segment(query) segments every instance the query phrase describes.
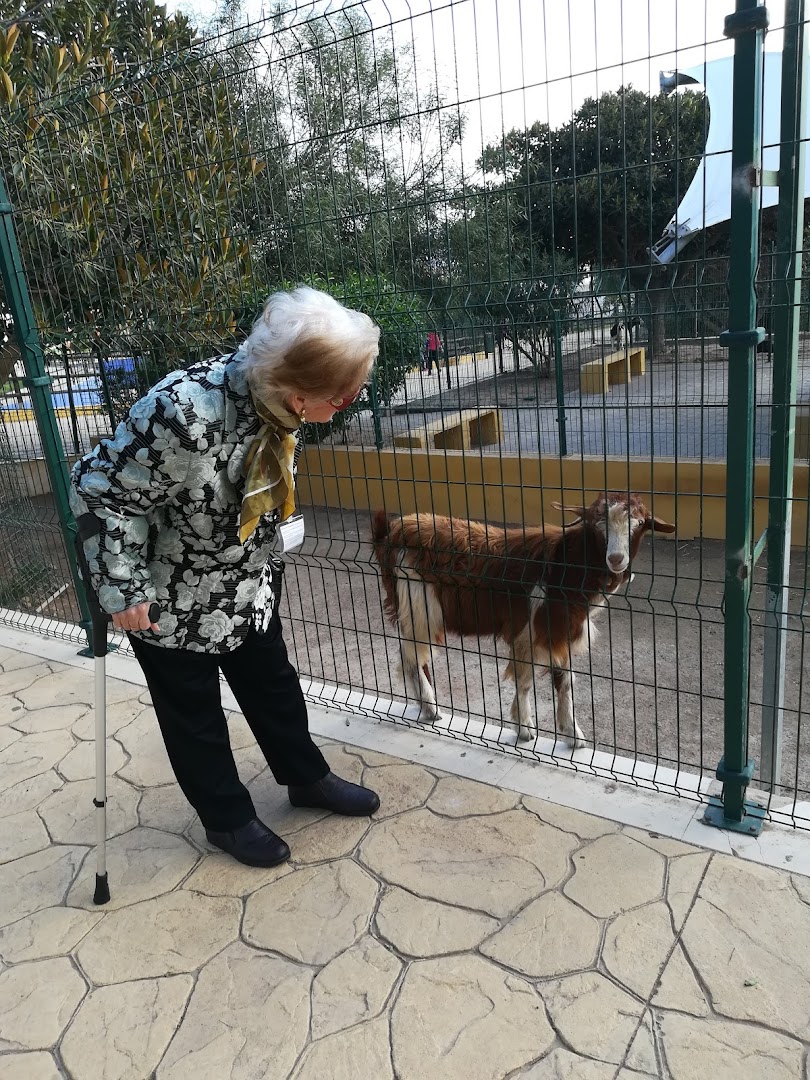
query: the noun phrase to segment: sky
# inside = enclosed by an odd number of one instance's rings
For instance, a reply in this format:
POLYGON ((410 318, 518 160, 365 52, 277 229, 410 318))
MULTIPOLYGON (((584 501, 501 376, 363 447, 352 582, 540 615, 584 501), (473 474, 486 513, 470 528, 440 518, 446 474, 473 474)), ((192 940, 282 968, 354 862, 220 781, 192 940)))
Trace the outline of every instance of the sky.
MULTIPOLYGON (((505 131, 541 120, 555 126, 565 122, 586 98, 628 84, 651 93, 658 92, 660 71, 693 66, 733 52, 733 44, 723 37, 723 19, 733 8, 733 0, 365 0, 351 4, 365 13, 382 40, 406 47, 414 55, 422 89, 437 85, 445 103, 462 108, 468 118, 462 156, 468 167, 477 159, 483 146, 496 142, 505 131)), ((784 0, 771 0, 768 5, 772 29, 766 40, 766 49, 780 48, 784 0)), ((191 17, 203 21, 215 11, 216 0, 183 0, 180 6, 191 17)), ((340 8, 347 0, 317 0, 300 6, 300 17, 340 8)), ((262 0, 243 0, 246 19, 259 19, 263 13, 262 0)))

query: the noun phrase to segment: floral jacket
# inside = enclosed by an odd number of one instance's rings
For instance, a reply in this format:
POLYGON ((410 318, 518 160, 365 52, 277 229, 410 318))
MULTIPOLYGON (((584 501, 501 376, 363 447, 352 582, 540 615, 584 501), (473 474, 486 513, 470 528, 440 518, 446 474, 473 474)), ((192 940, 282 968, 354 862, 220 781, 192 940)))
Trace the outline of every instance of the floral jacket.
POLYGON ((76 463, 72 471, 71 507, 77 519, 88 513, 98 518, 98 532, 83 544, 93 587, 104 610, 111 614, 145 601, 156 601, 161 609, 160 634, 141 632, 142 639, 162 646, 205 652, 232 651, 245 638, 252 619, 266 627, 278 601, 283 564, 272 555, 279 512, 264 516, 244 546, 238 539, 239 515, 244 486, 243 463, 247 451, 261 424, 252 402, 240 353, 228 358, 203 361, 167 376, 132 407, 126 420, 119 424, 114 436, 76 463))

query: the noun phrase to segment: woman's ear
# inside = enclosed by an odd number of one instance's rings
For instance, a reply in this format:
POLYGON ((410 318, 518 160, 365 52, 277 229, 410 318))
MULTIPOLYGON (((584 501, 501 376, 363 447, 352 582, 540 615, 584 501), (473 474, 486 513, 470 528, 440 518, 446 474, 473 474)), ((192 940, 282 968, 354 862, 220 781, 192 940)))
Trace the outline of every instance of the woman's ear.
POLYGON ((288 409, 296 415, 301 417, 305 409, 305 398, 300 395, 290 394, 284 399, 284 403, 288 409))

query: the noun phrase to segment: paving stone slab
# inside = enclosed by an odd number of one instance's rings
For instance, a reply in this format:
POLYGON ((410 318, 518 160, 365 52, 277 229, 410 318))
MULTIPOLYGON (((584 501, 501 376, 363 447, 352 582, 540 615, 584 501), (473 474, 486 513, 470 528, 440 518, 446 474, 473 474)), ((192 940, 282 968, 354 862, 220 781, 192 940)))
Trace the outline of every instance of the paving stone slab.
POLYGON ((624 834, 653 849, 666 857, 675 857, 683 855, 699 853, 700 849, 676 839, 664 836, 654 832, 629 826, 621 828, 624 834))
POLYGON ((321 751, 332 771, 338 776, 353 783, 362 783, 363 762, 354 755, 349 754, 341 744, 332 743, 321 746, 321 751))
POLYGON ((0 976, 0 1050, 47 1050, 58 1040, 86 992, 86 984, 68 958, 63 957, 27 963, 6 970, 0 976))
POLYGON ((0 959, 16 964, 22 962, 69 954, 103 917, 102 911, 91 912, 62 906, 57 906, 43 909, 0 930, 0 959))
POLYGON ((238 712, 231 712, 227 714, 228 733, 230 744, 233 751, 234 751, 256 746, 256 739, 250 727, 242 714, 238 712))
POLYGON ((627 1053, 625 1064, 634 1071, 645 1075, 658 1076, 659 1070, 655 1047, 655 1038, 653 1032, 653 1019, 648 1009, 642 1017, 641 1023, 632 1041, 627 1053))
POLYGON ((246 903, 243 934, 250 943, 308 964, 324 965, 353 944, 367 929, 377 896, 377 883, 355 863, 345 859, 327 864, 302 868, 264 887, 249 897, 246 903))
MULTIPOLYGON (((59 761, 58 772, 68 781, 79 781, 95 778, 95 742, 80 742, 59 761)), ((121 745, 116 739, 109 737, 107 741, 106 749, 107 753, 107 776, 115 774, 126 764, 127 758, 121 745)))
POLYGON ((41 1051, 36 1052, 4 1055, 1 1060, 3 1080, 63 1080, 63 1075, 59 1070, 51 1054, 41 1051))
POLYGON ((0 926, 4 926, 30 915, 39 910, 61 904, 88 850, 84 847, 53 845, 47 849, 0 866, 0 926))
MULTIPOLYGON (((96 841, 96 817, 93 802, 95 795, 95 780, 90 779, 65 784, 43 801, 38 811, 55 842, 94 845, 96 841)), ((137 811, 139 795, 135 788, 115 777, 109 777, 107 784, 108 803, 107 808, 107 836, 111 838, 135 828, 138 823, 137 811)))
MULTIPOLYGON (((55 671, 46 678, 40 678, 15 694, 29 711, 50 706, 56 701, 64 705, 81 704, 92 707, 94 700, 94 676, 92 667, 88 665, 87 669, 52 665, 55 671)), ((140 691, 139 687, 119 680, 108 678, 106 682, 107 704, 111 706, 123 700, 136 699, 140 691)))
POLYGON ((530 796, 524 796, 522 801, 525 808, 536 815, 543 821, 555 827, 571 833, 585 840, 591 840, 608 834, 617 832, 619 827, 616 823, 584 813, 580 811, 530 796))
POLYGON ((0 670, 5 671, 15 670, 21 668, 39 665, 43 662, 42 658, 36 655, 18 651, 13 649, 3 648, 0 658, 0 670))
POLYGON ((404 955, 423 958, 475 949, 482 941, 498 929, 499 923, 493 918, 436 901, 423 899, 394 886, 386 888, 376 915, 376 925, 380 934, 404 955))
POLYGON ((663 973, 660 983, 651 1000, 652 1005, 661 1009, 671 1009, 697 1016, 706 1016, 710 1011, 702 990, 698 983, 693 970, 686 959, 680 943, 671 956, 663 973))
POLYGON ((159 1063, 179 1023, 193 985, 191 975, 177 975, 164 978, 148 979, 93 990, 83 1002, 66 1032, 61 1045, 62 1058, 73 1080, 140 1080, 151 1075, 159 1063))
POLYGON ((677 930, 681 929, 697 893, 703 875, 712 855, 708 852, 700 852, 695 854, 686 855, 669 860, 668 866, 666 898, 672 911, 675 926, 677 930))
POLYGON ((30 734, 38 732, 66 729, 72 729, 80 719, 92 713, 88 706, 82 704, 64 705, 60 704, 30 711, 23 708, 19 714, 12 722, 14 727, 23 732, 30 734))
POLYGON ((381 1017, 327 1037, 311 1045, 307 1050, 298 1069, 294 1072, 292 1080, 357 1080, 368 1078, 375 1080, 394 1080, 389 1043, 388 1019, 381 1017))
POLYGON ((454 819, 437 816, 425 808, 375 824, 360 848, 360 858, 372 870, 391 884, 397 884, 422 896, 474 909, 499 917, 509 916, 540 892, 559 883, 567 872, 569 855, 579 843, 575 838, 550 827, 523 809, 485 817, 454 819))
POLYGON ((232 945, 204 967, 199 976, 184 1017, 157 1072, 157 1080, 286 1080, 307 1039, 310 1012, 309 999, 311 972, 280 958, 263 955, 239 942, 232 945))
MULTIPOLYGON (((242 748, 233 750, 234 758, 240 778, 246 786, 260 775, 267 770, 267 761, 260 748, 254 742, 242 748)), ((286 795, 286 787, 284 790, 286 795)))
POLYGON ((121 777, 137 787, 144 788, 177 783, 172 770, 155 714, 151 708, 146 708, 132 721, 118 730, 116 737, 123 746, 130 759, 118 772, 121 777))
POLYGON ((601 931, 599 922, 576 905, 557 892, 549 892, 534 900, 497 933, 481 946, 481 952, 510 968, 528 976, 545 977, 557 976, 589 967, 594 964, 599 944, 601 931))
POLYGON ((9 725, 0 727, 0 751, 4 750, 16 742, 23 737, 23 732, 9 725))
MULTIPOLYGON (((345 744, 344 749, 347 753, 357 757, 367 766, 372 767, 391 765, 399 765, 403 763, 402 759, 362 747, 350 744, 345 744)), ((326 744, 332 740, 324 740, 326 744)))
POLYGON ((407 972, 393 1010, 391 1023, 394 1062, 400 1080, 498 1080, 533 1061, 553 1044, 554 1034, 548 1022, 540 999, 530 985, 479 956, 462 955, 413 962, 407 972))
POLYGON ((427 804, 430 809, 436 813, 458 818, 473 815, 489 815, 513 809, 519 802, 520 796, 516 793, 478 782, 455 776, 445 776, 440 779, 427 804))
POLYGON ((293 862, 298 865, 302 865, 340 858, 350 855, 370 828, 370 819, 366 817, 361 818, 330 815, 296 832, 290 841, 293 862))
POLYGON ((312 989, 312 1039, 319 1039, 369 1019, 380 1013, 402 969, 402 963, 383 944, 366 935, 355 944, 324 967, 315 978, 312 989))
POLYGON ((2 826, 0 830, 0 864, 9 862, 44 849, 50 844, 50 839, 39 815, 32 809, 2 819, 2 826))
POLYGON ((193 972, 238 937, 241 905, 237 899, 212 897, 185 890, 178 891, 109 913, 86 937, 76 954, 81 966, 96 984, 105 984, 193 972))
POLYGON ((699 1019, 674 1013, 663 1013, 660 1020, 660 1036, 671 1080, 738 1080, 743 1077, 759 1080, 795 1080, 802 1076, 803 1047, 796 1041, 765 1028, 715 1019, 699 1019))
POLYGON ((138 807, 138 817, 140 825, 178 834, 185 833, 197 815, 175 781, 164 786, 150 787, 143 791, 138 807))
POLYGON ((529 1069, 516 1075, 512 1080, 616 1080, 616 1065, 580 1057, 563 1048, 559 1048, 554 1050, 529 1069))
POLYGON ((659 898, 663 892, 665 861, 661 855, 623 834, 613 834, 601 837, 577 852, 574 861, 575 872, 564 888, 565 894, 599 918, 612 917, 624 911, 659 898))
POLYGON ((615 979, 629 990, 644 998, 648 997, 665 966, 674 946, 675 940, 669 908, 663 900, 624 913, 616 917, 607 928, 602 955, 603 962, 607 970, 615 979))
POLYGON ((15 697, 10 694, 0 696, 0 726, 6 726, 25 716, 26 711, 23 705, 15 697))
POLYGON ((791 876, 792 883, 797 894, 804 903, 810 905, 810 878, 795 874, 791 876))
POLYGON ((0 752, 0 791, 6 791, 23 781, 30 779, 51 769, 73 748, 74 740, 68 731, 46 731, 23 736, 0 752))
POLYGON ((421 766, 403 763, 367 768, 364 773, 364 784, 378 793, 381 803, 380 808, 374 816, 377 821, 422 806, 436 783, 435 778, 421 766))
POLYGON ((226 854, 211 854, 203 857, 184 884, 184 888, 213 896, 245 897, 266 885, 294 871, 289 862, 270 868, 255 868, 242 865, 226 854))
MULTIPOLYGON (((131 698, 108 706, 106 710, 106 731, 109 736, 116 735, 121 729, 134 721, 148 708, 136 698, 131 698)), ((95 738, 95 717, 93 709, 87 709, 81 718, 74 723, 71 729, 74 736, 78 739, 92 742, 95 738)))
MULTIPOLYGON (((107 845, 107 866, 112 896, 104 910, 109 911, 156 897, 171 891, 189 874, 200 857, 197 851, 183 838, 151 829, 135 828, 130 832, 109 841, 107 845)), ((95 884, 95 858, 86 861, 78 878, 68 896, 68 902, 74 906, 92 909, 95 884)))
POLYGON ((737 859, 723 858, 712 861, 683 931, 683 945, 709 991, 716 1011, 729 1018, 765 1023, 806 1040, 810 1037, 810 907, 800 902, 786 874, 737 859))
POLYGON ((0 792, 0 819, 38 807, 48 796, 63 786, 64 782, 54 769, 50 769, 45 772, 19 782, 0 792))
MULTIPOLYGON (((11 668, 0 673, 0 697, 13 695, 26 708, 37 709, 38 705, 28 705, 21 697, 22 692, 28 688, 53 679, 54 675, 49 666, 43 662, 18 668, 11 668)), ((54 697, 41 703, 47 706, 53 704, 54 697)))
POLYGON ((538 990, 545 1002, 554 1025, 567 1045, 577 1054, 622 1065, 644 1011, 644 1006, 599 973, 590 971, 539 985, 538 990))

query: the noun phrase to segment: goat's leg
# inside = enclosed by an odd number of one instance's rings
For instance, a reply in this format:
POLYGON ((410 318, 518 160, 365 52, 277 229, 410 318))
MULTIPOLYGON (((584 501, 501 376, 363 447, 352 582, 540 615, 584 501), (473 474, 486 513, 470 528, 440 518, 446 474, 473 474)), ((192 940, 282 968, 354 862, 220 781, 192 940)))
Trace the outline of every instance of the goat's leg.
POLYGON ((512 647, 512 657, 506 673, 514 678, 516 688, 510 715, 510 722, 517 730, 518 741, 528 741, 537 735, 537 727, 531 700, 534 684, 531 641, 529 627, 514 640, 512 647))
POLYGON ((573 689, 575 678, 574 672, 569 668, 553 668, 553 683, 556 694, 555 709, 555 729, 568 738, 575 750, 586 746, 585 737, 574 717, 573 694, 573 689))
POLYGON ((427 674, 431 659, 431 629, 429 615, 435 605, 427 595, 430 587, 421 582, 401 576, 397 581, 398 609, 397 617, 401 638, 400 645, 403 676, 407 695, 413 698, 419 705, 418 723, 434 723, 441 719, 431 681, 427 674))

